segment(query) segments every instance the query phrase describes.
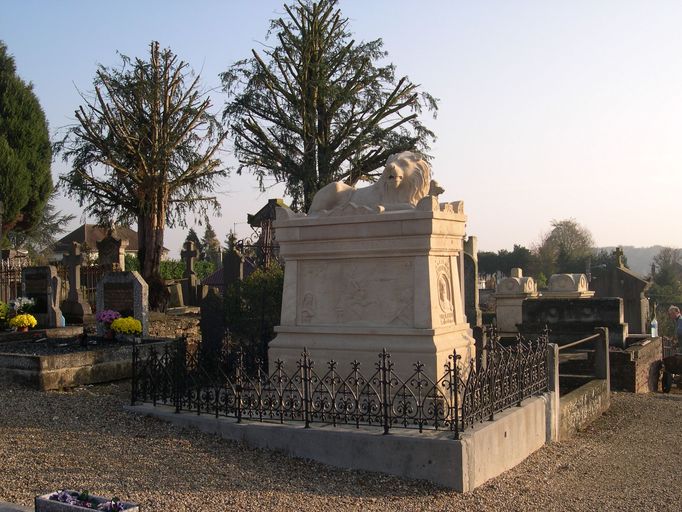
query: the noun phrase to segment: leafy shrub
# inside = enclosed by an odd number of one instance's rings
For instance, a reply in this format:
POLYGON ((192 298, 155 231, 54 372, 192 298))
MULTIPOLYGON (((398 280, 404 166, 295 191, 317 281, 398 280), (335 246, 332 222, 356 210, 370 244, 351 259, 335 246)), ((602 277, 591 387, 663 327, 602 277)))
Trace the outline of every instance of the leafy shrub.
POLYGON ((259 268, 247 277, 244 281, 236 283, 228 288, 226 295, 227 322, 235 348, 241 348, 249 358, 258 357, 266 360, 268 342, 274 338, 274 326, 278 325, 280 321, 284 272, 281 266, 274 264, 266 268, 259 268))

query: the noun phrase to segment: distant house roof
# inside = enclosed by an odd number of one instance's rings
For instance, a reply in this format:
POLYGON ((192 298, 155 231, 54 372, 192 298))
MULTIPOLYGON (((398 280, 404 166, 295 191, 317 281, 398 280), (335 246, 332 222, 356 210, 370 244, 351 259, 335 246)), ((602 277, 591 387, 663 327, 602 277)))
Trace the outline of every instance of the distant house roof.
MULTIPOLYGON (((53 249, 55 253, 65 253, 70 250, 72 242, 76 242, 87 245, 89 251, 97 251, 96 242, 105 238, 109 229, 91 224, 84 224, 65 236, 56 243, 53 249)), ((137 232, 126 227, 116 227, 114 230, 114 236, 120 239, 126 239, 129 243, 126 249, 128 251, 138 251, 138 237, 137 232)))

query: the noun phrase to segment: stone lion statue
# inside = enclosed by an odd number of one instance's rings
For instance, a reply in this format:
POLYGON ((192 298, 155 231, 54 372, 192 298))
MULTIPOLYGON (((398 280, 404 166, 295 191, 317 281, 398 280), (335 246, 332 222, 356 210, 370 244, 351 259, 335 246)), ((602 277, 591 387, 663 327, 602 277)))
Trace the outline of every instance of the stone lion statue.
POLYGON ((382 207, 387 210, 409 209, 415 207, 419 200, 428 195, 437 195, 443 192, 436 182, 431 180, 431 167, 419 154, 407 151, 392 155, 387 159, 385 167, 378 181, 370 186, 357 189, 340 181, 328 184, 317 192, 314 197, 308 214, 314 214, 344 206, 351 203, 355 206, 373 208, 382 207))

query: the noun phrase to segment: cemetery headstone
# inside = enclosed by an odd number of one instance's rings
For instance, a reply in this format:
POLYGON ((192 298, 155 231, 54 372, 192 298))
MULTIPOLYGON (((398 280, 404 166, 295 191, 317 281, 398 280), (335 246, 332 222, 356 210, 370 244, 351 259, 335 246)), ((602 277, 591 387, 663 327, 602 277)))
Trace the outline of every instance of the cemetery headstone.
POLYGON ((115 270, 125 271, 125 250, 129 243, 127 239, 121 239, 114 236, 112 231, 110 230, 105 238, 96 242, 98 253, 98 259, 101 266, 108 267, 110 271, 115 270))
POLYGON ((536 283, 532 277, 523 277, 522 269, 517 268, 513 268, 511 272, 511 276, 498 282, 495 295, 496 321, 498 331, 501 336, 515 336, 518 332, 517 325, 522 322, 522 304, 525 299, 538 296, 536 283))
POLYGON ((593 335, 597 327, 607 327, 609 332, 609 341, 611 346, 625 347, 629 332, 628 325, 624 320, 622 298, 555 298, 537 297, 525 299, 522 304, 522 323, 519 327, 520 333, 524 336, 532 338, 543 332, 547 327, 550 332, 550 341, 563 344, 593 335))
POLYGON ((465 302, 465 314, 468 322, 471 327, 482 325, 482 314, 479 305, 478 270, 477 251, 477 239, 473 236, 469 236, 464 242, 464 280, 465 302))
MULTIPOLYGON (((148 336, 148 285, 137 271, 125 271, 123 272, 111 272, 104 275, 97 285, 97 311, 109 309, 117 311, 123 316, 132 316, 142 323, 142 336, 148 336)), ((104 326, 98 323, 98 336, 104 336, 104 326)))
POLYGON ((201 310, 200 327, 202 340, 200 351, 200 358, 204 361, 218 361, 222 347, 225 334, 225 312, 224 301, 214 288, 211 288, 201 302, 201 310))
POLYGON ((588 290, 588 282, 585 274, 566 274, 554 274, 550 277, 547 290, 542 293, 542 298, 590 298, 594 296, 594 292, 588 290))
POLYGON ((61 292, 61 281, 54 266, 39 266, 35 267, 27 267, 22 270, 22 295, 34 300, 35 304, 32 313, 38 322, 38 326, 50 328, 61 326, 62 313, 59 307, 59 300, 61 292))
POLYGON ((83 299, 83 295, 81 289, 81 266, 84 260, 84 256, 81 252, 81 247, 79 243, 74 241, 69 253, 64 255, 63 260, 66 266, 69 286, 69 291, 67 299, 61 303, 61 309, 63 314, 69 323, 83 323, 84 315, 91 314, 91 309, 89 303, 83 299))
POLYGON ((167 286, 170 293, 170 304, 170 308, 185 307, 181 283, 173 282, 167 286))
POLYGON ((181 252, 181 257, 185 264, 185 269, 183 273, 183 295, 184 299, 188 305, 194 306, 198 305, 197 294, 197 277, 194 268, 195 261, 199 254, 195 247, 194 241, 186 241, 183 245, 183 249, 181 252))
MULTIPOLYGON (((623 299, 625 321, 628 322, 630 333, 647 333, 647 322, 649 318, 649 301, 645 293, 651 285, 649 281, 638 275, 624 265, 622 249, 618 248, 614 253, 615 264, 610 262, 605 268, 594 269, 589 286, 595 293, 595 297, 619 297, 623 299)), ((656 274, 654 268, 652 275, 656 274)))

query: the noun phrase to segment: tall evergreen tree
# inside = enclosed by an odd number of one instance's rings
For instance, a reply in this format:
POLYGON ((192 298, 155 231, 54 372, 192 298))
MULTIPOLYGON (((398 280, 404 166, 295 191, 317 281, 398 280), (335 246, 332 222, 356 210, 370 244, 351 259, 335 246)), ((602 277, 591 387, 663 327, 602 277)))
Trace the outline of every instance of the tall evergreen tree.
POLYGON ((216 197, 203 197, 204 192, 213 190, 217 179, 227 175, 217 154, 226 136, 220 124, 210 113, 210 100, 199 89, 199 78, 169 49, 160 49, 158 42, 151 42, 149 60, 123 58, 122 66, 117 69, 99 66, 94 83, 95 91, 75 113, 78 124, 70 128, 59 146, 65 160, 70 160, 73 168, 61 177, 71 195, 102 223, 116 222, 122 224, 137 222, 140 264, 143 276, 150 285, 150 303, 156 307, 164 290, 159 274, 165 227, 183 223, 188 211, 206 212, 207 208, 218 208, 216 197))
POLYGON ((221 265, 221 245, 217 236, 208 219, 204 220, 206 225, 204 235, 202 241, 202 245, 206 260, 210 261, 214 264, 215 268, 219 268, 221 265))
POLYGON ((52 155, 47 122, 43 111, 31 85, 26 83, 17 76, 15 63, 13 57, 9 55, 6 45, 0 41, 0 199, 3 203, 2 226, 2 233, 9 231, 20 232, 30 230, 41 218, 53 187, 50 167, 52 155))
POLYGON ((186 238, 186 241, 190 241, 194 242, 196 249, 201 256, 203 253, 203 247, 202 243, 193 227, 188 230, 188 234, 186 238))
POLYGON ((224 88, 232 97, 224 112, 233 132, 235 152, 241 166, 257 175, 261 186, 268 176, 286 184, 286 191, 292 198, 292 208, 307 210, 316 191, 332 181, 344 180, 351 185, 380 168, 391 154, 407 150, 427 151, 435 135, 420 122, 418 115, 424 107, 436 113, 437 101, 406 77, 395 78, 395 66, 378 64, 387 57, 381 39, 359 43, 352 39, 347 18, 343 18, 335 0, 299 1, 284 8, 286 16, 272 21, 269 34, 275 39, 274 45, 263 49, 262 54, 254 50, 251 58, 237 62, 222 75, 224 88))

